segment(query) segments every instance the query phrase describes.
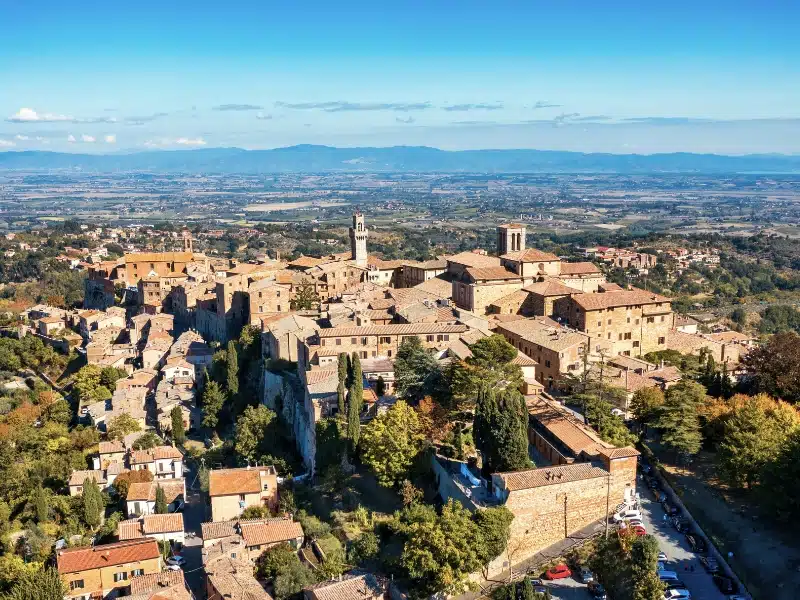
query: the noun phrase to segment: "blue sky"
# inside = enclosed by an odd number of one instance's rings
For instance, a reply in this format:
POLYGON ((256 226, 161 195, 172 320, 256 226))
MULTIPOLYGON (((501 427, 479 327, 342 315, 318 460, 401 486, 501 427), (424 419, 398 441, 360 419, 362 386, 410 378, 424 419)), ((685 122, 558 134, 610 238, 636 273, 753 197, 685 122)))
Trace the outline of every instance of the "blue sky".
POLYGON ((518 147, 613 152, 685 151, 730 153, 765 152, 800 153, 800 45, 797 41, 800 2, 674 1, 666 3, 574 1, 476 2, 471 1, 339 2, 202 1, 70 2, 44 0, 34 3, 0 1, 0 150, 40 149, 97 152, 229 146, 267 148, 302 143, 320 143, 341 146, 415 144, 453 149, 518 147))

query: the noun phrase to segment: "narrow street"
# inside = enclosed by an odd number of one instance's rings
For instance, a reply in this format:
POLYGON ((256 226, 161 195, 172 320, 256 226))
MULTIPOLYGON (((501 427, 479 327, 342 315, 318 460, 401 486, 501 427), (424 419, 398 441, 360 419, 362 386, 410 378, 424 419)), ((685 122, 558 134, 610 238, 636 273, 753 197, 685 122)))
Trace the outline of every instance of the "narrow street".
POLYGON ((195 470, 187 468, 185 476, 187 483, 187 494, 184 512, 184 527, 187 535, 185 545, 182 554, 187 561, 184 570, 186 582, 196 600, 204 600, 206 596, 205 583, 205 577, 202 567, 202 550, 201 523, 206 521, 207 510, 204 495, 199 489, 199 483, 195 482, 195 470), (196 489, 188 487, 195 483, 196 489))

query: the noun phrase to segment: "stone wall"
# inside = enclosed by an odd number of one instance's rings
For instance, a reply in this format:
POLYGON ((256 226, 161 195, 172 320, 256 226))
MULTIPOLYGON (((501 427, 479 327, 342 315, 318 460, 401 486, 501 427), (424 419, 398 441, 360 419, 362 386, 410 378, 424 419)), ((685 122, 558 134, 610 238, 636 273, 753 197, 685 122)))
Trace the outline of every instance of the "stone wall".
POLYGON ((315 426, 306 409, 306 399, 303 387, 296 373, 291 371, 275 372, 264 370, 263 382, 262 401, 268 408, 279 413, 280 418, 292 432, 298 452, 303 458, 304 464, 309 471, 313 470, 315 458, 316 440, 315 426))

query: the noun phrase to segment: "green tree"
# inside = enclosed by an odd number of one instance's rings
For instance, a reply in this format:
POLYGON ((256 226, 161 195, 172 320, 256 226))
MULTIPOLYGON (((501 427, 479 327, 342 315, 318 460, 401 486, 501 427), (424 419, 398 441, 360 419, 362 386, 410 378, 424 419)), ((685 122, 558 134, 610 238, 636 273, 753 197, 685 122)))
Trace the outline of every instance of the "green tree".
POLYGON ((337 402, 338 414, 340 419, 344 419, 346 416, 346 391, 344 383, 345 382, 340 379, 337 389, 337 402))
POLYGON ((741 360, 741 364, 747 372, 755 392, 762 392, 795 403, 800 402, 800 336, 793 332, 775 334, 764 344, 749 351, 741 360))
POLYGON ((384 397, 386 390, 386 385, 383 377, 379 375, 376 382, 375 391, 378 397, 384 397))
POLYGON ((410 520, 401 526, 405 541, 400 561, 412 580, 412 592, 416 598, 423 598, 439 593, 457 595, 468 589, 467 576, 481 567, 483 560, 479 550, 480 529, 472 518, 471 513, 457 502, 451 500, 442 508, 441 515, 429 511, 412 509, 410 520))
POLYGON ((379 540, 376 534, 371 531, 364 532, 351 543, 348 555, 348 562, 358 565, 363 565, 372 561, 377 557, 380 551, 379 540))
POLYGON ((39 574, 43 565, 37 562, 26 563, 22 557, 15 554, 8 553, 0 556, 0 598, 3 598, 21 579, 26 577, 29 573, 35 575, 39 574))
POLYGON ((9 591, 1 596, 2 600, 62 600, 67 595, 67 590, 58 571, 53 567, 35 572, 28 570, 22 571, 20 576, 9 591))
POLYGON ((665 395, 665 401, 659 412, 655 425, 662 433, 662 442, 678 454, 693 455, 700 451, 702 439, 698 414, 699 409, 706 397, 705 388, 694 381, 682 380, 668 389, 665 395))
POLYGON ((132 446, 134 450, 144 450, 153 448, 164 444, 164 442, 158 435, 151 431, 146 432, 136 439, 132 446))
POLYGON ((618 447, 632 445, 637 441, 637 437, 628 430, 621 417, 611 414, 612 408, 610 403, 599 399, 593 396, 590 396, 586 406, 585 416, 589 424, 595 428, 602 439, 618 447))
POLYGON ((129 414, 123 413, 109 421, 107 428, 107 435, 109 439, 116 440, 122 440, 126 435, 140 431, 141 427, 140 423, 133 417, 129 414))
POLYGON ((171 411, 170 415, 171 419, 171 430, 172 438, 178 445, 182 446, 186 440, 186 436, 183 417, 183 413, 180 406, 175 406, 171 411))
POLYGON ((346 386, 348 375, 349 366, 348 365, 348 355, 345 353, 339 353, 338 358, 338 379, 340 383, 346 386))
POLYGON ((478 526, 480 535, 479 553, 482 563, 486 565, 506 550, 510 534, 510 525, 514 518, 513 512, 504 507, 497 507, 476 511, 472 517, 478 526))
POLYGON ((303 588, 317 582, 314 574, 310 569, 298 561, 297 563, 291 563, 277 574, 274 580, 273 589, 275 597, 279 600, 284 600, 294 596, 300 592, 303 588))
POLYGON ((73 381, 73 394, 81 405, 86 405, 101 401, 110 399, 112 394, 110 390, 101 384, 101 379, 102 369, 97 365, 86 365, 79 370, 75 375, 73 381))
POLYGON ((520 388, 523 382, 523 376, 520 366, 511 363, 517 356, 518 350, 508 343, 502 335, 495 334, 479 340, 470 346, 471 356, 455 365, 452 372, 452 386, 456 395, 463 398, 471 399, 476 397, 478 392, 482 387, 487 386, 497 389, 505 388, 510 389, 520 388))
POLYGON ((735 407, 724 423, 724 430, 717 454, 717 459, 721 473, 727 482, 734 486, 751 488, 758 483, 767 465, 775 461, 790 435, 798 428, 798 417, 794 409, 781 403, 773 402, 764 402, 760 397, 747 397, 743 404, 735 407))
POLYGON ((312 284, 308 283, 303 283, 298 287, 294 297, 290 302, 290 307, 294 310, 298 311, 309 310, 313 310, 320 304, 321 300, 312 284))
POLYGON ((82 501, 83 517, 86 524, 93 529, 99 526, 101 522, 104 505, 101 492, 94 479, 86 478, 83 483, 82 490, 82 501))
POLYGON ((664 403, 664 393, 659 387, 646 387, 640 389, 635 392, 631 401, 630 409, 635 419, 644 425, 649 425, 657 418, 659 410, 664 403))
POLYGON ((348 396, 347 417, 347 439, 350 440, 351 448, 354 449, 358 446, 361 431, 360 420, 360 405, 355 386, 351 386, 348 396))
POLYGON ((651 535, 639 536, 631 545, 630 554, 630 571, 632 575, 631 579, 633 583, 632 600, 663 600, 664 586, 657 573, 659 546, 657 539, 651 535))
POLYGON ((353 352, 350 359, 350 371, 351 389, 355 388, 359 405, 360 406, 363 401, 363 374, 360 359, 357 352, 353 352))
POLYGON ((229 396, 232 397, 237 395, 239 391, 239 371, 238 358, 235 343, 231 340, 227 343, 226 358, 226 385, 229 396))
POLYGON ((37 487, 34 495, 33 502, 37 523, 43 523, 47 521, 49 517, 49 506, 48 495, 44 487, 37 487))
POLYGON ((219 422, 219 415, 223 407, 225 401, 225 397, 217 382, 212 379, 206 383, 203 393, 203 426, 212 428, 216 427, 219 422))
POLYGON ((485 385, 479 392, 476 407, 473 427, 476 446, 481 452, 485 472, 514 471, 528 468, 532 465, 528 453, 528 413, 524 398, 516 389, 508 389, 497 391, 485 385))
POLYGON ((287 543, 281 543, 266 550, 256 561, 256 576, 261 579, 268 580, 272 580, 282 572, 286 570, 292 565, 300 562, 296 551, 287 543))
POLYGON ((168 510, 168 505, 166 499, 165 493, 162 487, 159 484, 156 489, 155 502, 155 510, 156 514, 167 514, 168 510))
POLYGON ((99 383, 113 393, 116 388, 116 383, 118 380, 127 378, 127 372, 123 369, 112 367, 105 367, 100 371, 99 383))
POLYGON ((235 447, 237 454, 247 461, 255 461, 261 454, 260 450, 266 440, 270 437, 268 434, 275 419, 275 413, 260 403, 257 407, 247 406, 236 422, 235 435, 235 447))
POLYGON ((536 597, 532 582, 530 577, 526 576, 523 580, 522 585, 521 596, 521 600, 535 600, 536 597))
POLYGON ((427 396, 436 396, 439 389, 442 385, 443 374, 438 362, 432 352, 425 349, 417 336, 411 336, 404 339, 400 345, 394 362, 395 384, 396 393, 401 397, 410 401, 418 401, 427 396))
POLYGON ((363 462, 372 469, 381 485, 388 487, 397 485, 407 478, 410 467, 423 445, 424 441, 417 413, 403 401, 398 401, 385 412, 378 415, 364 429, 360 444, 363 462))

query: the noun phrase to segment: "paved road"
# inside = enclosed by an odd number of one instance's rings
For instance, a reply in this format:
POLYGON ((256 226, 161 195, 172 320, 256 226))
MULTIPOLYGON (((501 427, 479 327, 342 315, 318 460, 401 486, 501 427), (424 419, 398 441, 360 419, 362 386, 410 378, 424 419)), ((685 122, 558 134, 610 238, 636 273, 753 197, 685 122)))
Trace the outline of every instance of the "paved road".
MULTIPOLYGON (((699 556, 690 551, 683 534, 678 533, 671 525, 663 522, 664 511, 654 499, 652 494, 645 486, 639 486, 643 519, 647 531, 658 539, 660 548, 668 557, 667 569, 677 572, 678 576, 687 586, 692 595, 693 600, 725 600, 725 596, 716 588, 710 575, 706 573, 699 561, 699 556)), ((590 598, 585 585, 580 583, 575 579, 571 578, 547 583, 555 600, 586 600, 590 598)))
POLYGON ((186 505, 184 511, 184 527, 187 534, 194 533, 194 538, 187 535, 185 546, 182 553, 187 562, 184 571, 187 584, 197 600, 201 600, 206 597, 205 582, 205 576, 202 570, 202 556, 201 523, 206 521, 206 506, 203 494, 196 490, 192 490, 188 487, 194 480, 194 473, 188 471, 185 475, 187 483, 187 490, 186 505))

